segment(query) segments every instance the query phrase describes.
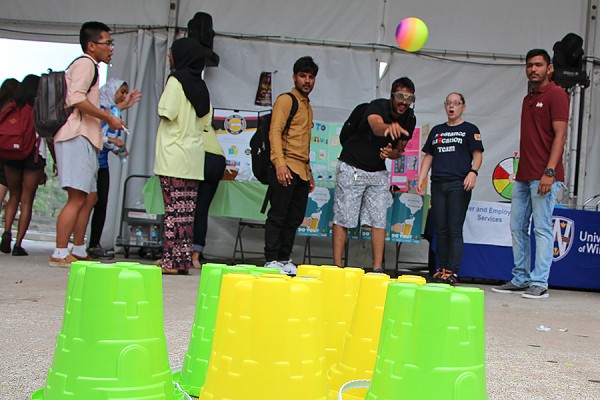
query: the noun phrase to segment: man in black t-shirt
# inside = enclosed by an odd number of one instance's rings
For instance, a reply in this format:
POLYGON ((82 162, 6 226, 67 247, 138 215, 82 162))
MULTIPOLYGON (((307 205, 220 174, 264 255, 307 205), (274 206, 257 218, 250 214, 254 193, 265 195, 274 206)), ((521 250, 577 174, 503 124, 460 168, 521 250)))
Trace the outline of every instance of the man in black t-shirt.
POLYGON ((357 226, 360 218, 361 225, 372 227, 373 271, 383 272, 382 267, 387 219, 387 210, 392 203, 392 196, 389 190, 389 174, 386 168, 385 159, 396 159, 400 157, 408 141, 412 136, 417 121, 410 106, 415 102, 415 88, 413 82, 406 76, 393 81, 390 99, 376 99, 370 103, 355 133, 346 140, 339 158, 336 175, 333 229, 333 260, 335 265, 341 266, 341 260, 346 241, 348 229, 357 226))

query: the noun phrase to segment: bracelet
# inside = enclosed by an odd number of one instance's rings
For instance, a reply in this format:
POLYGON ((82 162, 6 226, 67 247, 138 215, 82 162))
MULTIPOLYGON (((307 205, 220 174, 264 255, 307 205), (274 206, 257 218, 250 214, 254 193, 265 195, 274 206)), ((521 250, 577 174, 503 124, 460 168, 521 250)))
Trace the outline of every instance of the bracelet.
POLYGON ((470 172, 473 172, 477 177, 478 175, 478 171, 475 169, 470 169, 469 173, 470 172))

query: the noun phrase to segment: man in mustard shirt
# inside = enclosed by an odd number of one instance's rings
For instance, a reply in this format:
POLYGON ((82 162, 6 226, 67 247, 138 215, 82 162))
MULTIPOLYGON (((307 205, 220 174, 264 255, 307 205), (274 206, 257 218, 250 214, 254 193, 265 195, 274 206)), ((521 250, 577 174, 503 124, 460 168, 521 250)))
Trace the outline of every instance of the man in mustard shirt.
POLYGON ((287 132, 283 132, 292 108, 292 97, 287 95, 279 96, 274 105, 269 136, 271 151, 271 160, 275 168, 269 177, 270 202, 271 207, 268 213, 265 228, 265 250, 266 267, 275 267, 285 274, 296 275, 296 266, 292 263, 291 254, 297 228, 302 222, 305 212, 309 194, 314 188, 314 181, 310 166, 310 148, 313 114, 308 96, 312 91, 318 71, 318 67, 311 57, 306 56, 296 60, 293 69, 293 77, 294 87, 291 92, 297 101, 298 107, 287 132))

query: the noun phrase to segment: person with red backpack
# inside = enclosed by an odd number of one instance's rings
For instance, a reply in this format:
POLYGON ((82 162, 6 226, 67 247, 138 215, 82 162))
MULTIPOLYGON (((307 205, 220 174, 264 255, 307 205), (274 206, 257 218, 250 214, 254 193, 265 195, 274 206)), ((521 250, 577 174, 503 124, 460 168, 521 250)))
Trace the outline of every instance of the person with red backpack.
MULTIPOLYGON (((14 96, 17 88, 19 84, 19 81, 13 78, 9 78, 4 81, 0 87, 0 113, 5 105, 9 103, 14 100, 14 96)), ((8 193, 7 183, 4 171, 4 164, 0 157, 0 209, 2 208, 7 191, 8 193)))
MULTIPOLYGON (((20 214, 16 241, 12 249, 12 256, 25 256, 29 254, 22 248, 22 242, 30 223, 32 214, 33 204, 38 185, 43 180, 44 168, 46 164, 45 156, 46 148, 41 146, 41 140, 36 134, 33 125, 33 106, 39 81, 39 76, 29 74, 17 88, 14 101, 6 106, 2 113, 0 120, 4 117, 10 121, 20 119, 17 130, 20 135, 19 144, 21 151, 3 151, 2 155, 9 194, 9 200, 6 207, 4 232, 0 244, 0 251, 4 253, 10 253, 12 237, 11 230, 18 208, 20 208, 20 214)), ((10 131, 6 129, 2 129, 0 134, 7 137, 10 131)))

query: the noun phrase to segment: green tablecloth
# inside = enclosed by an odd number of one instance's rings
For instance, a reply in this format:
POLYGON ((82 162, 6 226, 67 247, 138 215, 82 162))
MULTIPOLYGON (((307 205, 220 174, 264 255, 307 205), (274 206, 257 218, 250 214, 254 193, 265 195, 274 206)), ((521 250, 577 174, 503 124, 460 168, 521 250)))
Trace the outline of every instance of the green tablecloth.
POLYGON ((246 181, 222 180, 219 184, 209 210, 209 215, 214 216, 239 218, 263 221, 266 219, 266 214, 261 214, 260 212, 265 196, 268 187, 256 181, 246 181))

